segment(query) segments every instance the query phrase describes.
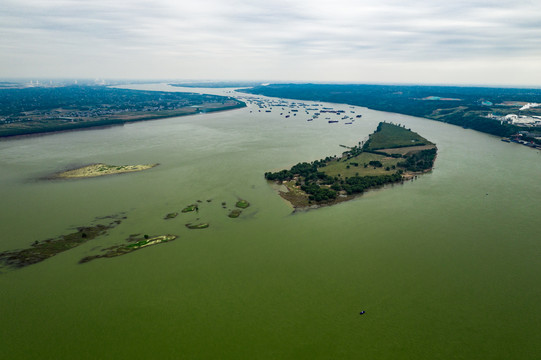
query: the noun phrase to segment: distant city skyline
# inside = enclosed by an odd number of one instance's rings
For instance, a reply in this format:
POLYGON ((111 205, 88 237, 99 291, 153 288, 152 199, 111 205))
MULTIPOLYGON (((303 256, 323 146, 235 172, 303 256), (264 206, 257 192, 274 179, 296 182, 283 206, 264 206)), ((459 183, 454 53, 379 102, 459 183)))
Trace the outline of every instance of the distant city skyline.
POLYGON ((378 2, 345 0, 327 1, 264 1, 186 0, 179 2, 164 0, 149 2, 138 0, 105 1, 67 0, 2 0, 0 19, 0 78, 163 79, 262 80, 262 81, 437 84, 541 87, 541 2, 500 0, 446 1, 404 1, 386 0, 378 2))

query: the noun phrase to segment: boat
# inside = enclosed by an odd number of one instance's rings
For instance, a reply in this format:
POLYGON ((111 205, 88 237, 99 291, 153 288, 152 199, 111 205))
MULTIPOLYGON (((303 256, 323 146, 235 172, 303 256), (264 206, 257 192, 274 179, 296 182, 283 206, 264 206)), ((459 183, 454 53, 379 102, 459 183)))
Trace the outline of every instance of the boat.
POLYGON ((329 120, 328 123, 338 123, 338 120, 329 120))

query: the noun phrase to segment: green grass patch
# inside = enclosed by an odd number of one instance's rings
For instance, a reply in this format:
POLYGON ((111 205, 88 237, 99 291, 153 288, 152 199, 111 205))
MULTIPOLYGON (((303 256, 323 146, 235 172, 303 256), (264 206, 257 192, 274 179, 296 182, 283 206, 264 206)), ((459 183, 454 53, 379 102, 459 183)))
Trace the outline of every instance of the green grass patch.
POLYGON ((249 202, 248 202, 245 200, 240 200, 236 203, 236 207, 238 207, 244 209, 249 207, 250 206, 249 202))
POLYGON ((382 155, 364 152, 359 155, 348 160, 344 161, 345 158, 330 161, 325 167, 320 168, 320 171, 332 177, 338 177, 338 174, 342 178, 357 176, 374 176, 390 174, 397 170, 393 169, 401 159, 386 157, 382 155), (380 161, 383 167, 376 167, 368 165, 372 161, 380 161))
POLYGON ((414 132, 401 126, 383 122, 378 125, 377 130, 369 136, 369 140, 363 145, 363 150, 367 151, 371 151, 380 149, 393 148, 412 146, 427 145, 432 144, 431 142, 414 132))
POLYGON ((193 204, 188 206, 183 209, 182 208, 182 213, 192 212, 198 210, 198 206, 197 204, 193 204))

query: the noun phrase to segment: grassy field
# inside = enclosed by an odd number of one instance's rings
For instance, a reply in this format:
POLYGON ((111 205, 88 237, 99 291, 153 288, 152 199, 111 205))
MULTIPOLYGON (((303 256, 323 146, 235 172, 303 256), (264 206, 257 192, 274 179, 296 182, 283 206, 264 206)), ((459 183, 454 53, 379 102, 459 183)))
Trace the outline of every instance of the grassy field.
POLYGON ((330 176, 338 176, 339 173, 342 178, 356 176, 371 176, 391 174, 398 170, 391 168, 403 159, 392 158, 377 154, 363 152, 359 155, 348 160, 344 158, 337 160, 333 160, 328 163, 327 166, 320 168, 319 170, 330 176), (368 165, 370 161, 380 161, 383 166, 381 167, 376 167, 368 165), (364 164, 368 164, 365 169, 364 164), (385 169, 389 166, 389 170, 385 169), (359 164, 356 167, 355 164, 359 164))
POLYGON ((432 143, 418 134, 400 126, 388 123, 380 123, 376 132, 370 135, 368 140, 364 147, 365 150, 376 150, 390 148, 408 147, 411 146, 428 145, 432 143))
POLYGON ((423 150, 431 149, 435 147, 435 145, 423 145, 419 146, 414 146, 398 148, 381 149, 377 151, 383 152, 390 155, 393 154, 399 154, 403 156, 407 155, 423 150))

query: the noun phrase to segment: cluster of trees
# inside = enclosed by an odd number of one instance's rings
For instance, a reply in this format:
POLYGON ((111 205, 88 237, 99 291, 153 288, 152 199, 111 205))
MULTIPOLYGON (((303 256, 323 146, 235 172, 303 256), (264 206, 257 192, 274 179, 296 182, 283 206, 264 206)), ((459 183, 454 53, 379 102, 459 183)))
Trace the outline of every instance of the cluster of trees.
POLYGON ((420 151, 412 154, 410 156, 406 157, 405 161, 397 163, 397 166, 401 167, 408 171, 417 172, 424 171, 432 168, 434 162, 436 157, 437 149, 433 148, 434 149, 429 149, 420 151))
POLYGON ((336 184, 333 188, 334 189, 344 190, 349 195, 363 192, 368 189, 382 186, 388 183, 398 182, 402 180, 402 176, 400 172, 396 172, 390 175, 368 176, 357 176, 348 178, 336 184))
MULTIPOLYGON (((317 169, 317 164, 304 162, 294 165, 290 170, 283 170, 274 173, 270 172, 265 172, 265 178, 268 180, 284 181, 288 181, 292 180, 296 176, 301 176, 307 179, 317 178, 319 173, 317 169)), ((326 174, 320 173, 324 175, 326 174)))
POLYGON ((344 191, 349 195, 362 193, 366 190, 372 188, 380 187, 386 184, 402 181, 402 177, 401 172, 397 172, 388 175, 370 176, 356 176, 343 179, 335 179, 330 188, 326 187, 322 187, 315 183, 306 184, 301 186, 301 189, 310 195, 308 199, 318 202, 336 199, 337 192, 344 191))
POLYGON ((324 173, 319 171, 318 172, 318 168, 325 167, 327 162, 332 160, 334 158, 328 157, 322 160, 317 160, 313 162, 309 163, 305 162, 299 163, 295 165, 289 170, 283 170, 274 173, 270 172, 266 172, 264 175, 267 180, 276 181, 291 181, 294 177, 299 176, 303 178, 308 182, 313 181, 323 181, 327 183, 333 179, 324 173))
MULTIPOLYGON (((319 160, 318 162, 308 163, 305 162, 297 164, 289 170, 283 170, 274 173, 270 172, 265 173, 266 180, 290 181, 297 177, 296 185, 301 186, 301 190, 308 194, 311 201, 322 202, 336 199, 339 192, 344 191, 349 195, 361 193, 367 189, 381 186, 388 183, 398 182, 402 180, 401 170, 389 175, 369 176, 356 176, 343 179, 339 177, 333 177, 319 171, 317 166, 321 164, 319 160)), ((378 160, 377 163, 381 164, 378 160)))
POLYGON ((301 185, 301 189, 309 195, 309 199, 313 201, 319 202, 331 200, 336 199, 337 195, 336 191, 333 190, 326 187, 322 187, 315 183, 311 183, 307 184, 301 185))
POLYGON ((296 184, 301 187, 302 190, 308 194, 310 200, 318 202, 331 200, 337 197, 337 192, 329 188, 320 186, 321 185, 333 185, 338 179, 321 172, 317 168, 326 166, 326 162, 332 160, 329 156, 328 158, 310 163, 304 162, 296 164, 289 170, 283 170, 274 173, 270 172, 266 172, 264 177, 268 180, 279 181, 290 181, 297 177, 298 179, 296 184))
POLYGON ((382 167, 383 165, 380 161, 374 160, 370 161, 369 161, 368 165, 372 166, 376 168, 377 167, 382 167))

